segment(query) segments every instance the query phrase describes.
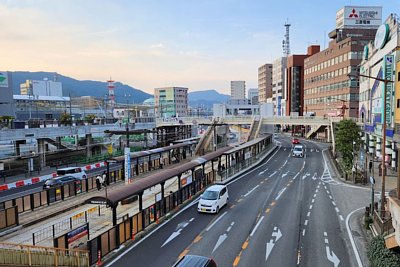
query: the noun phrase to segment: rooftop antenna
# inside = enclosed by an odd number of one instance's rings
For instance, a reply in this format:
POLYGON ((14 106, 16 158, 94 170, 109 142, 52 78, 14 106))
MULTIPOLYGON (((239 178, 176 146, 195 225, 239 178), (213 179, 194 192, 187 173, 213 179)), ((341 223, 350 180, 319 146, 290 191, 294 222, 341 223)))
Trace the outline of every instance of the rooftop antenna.
POLYGON ((285 57, 288 57, 290 53, 290 36, 289 29, 291 25, 288 21, 288 18, 284 25, 286 29, 285 38, 282 43, 283 52, 285 57))

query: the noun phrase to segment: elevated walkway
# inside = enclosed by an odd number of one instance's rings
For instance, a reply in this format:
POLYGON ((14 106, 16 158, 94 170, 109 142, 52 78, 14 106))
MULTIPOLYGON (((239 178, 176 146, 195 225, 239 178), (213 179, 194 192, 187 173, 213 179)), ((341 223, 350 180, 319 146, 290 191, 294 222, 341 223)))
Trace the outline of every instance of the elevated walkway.
POLYGON ((248 142, 255 139, 258 135, 262 124, 260 118, 255 117, 251 125, 249 134, 246 141, 248 142))

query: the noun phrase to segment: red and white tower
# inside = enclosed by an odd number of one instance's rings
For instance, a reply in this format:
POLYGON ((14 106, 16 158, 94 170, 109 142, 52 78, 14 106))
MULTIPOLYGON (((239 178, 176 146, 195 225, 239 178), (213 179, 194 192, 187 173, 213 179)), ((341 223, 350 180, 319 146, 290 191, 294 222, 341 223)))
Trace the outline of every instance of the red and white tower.
POLYGON ((115 87, 114 82, 111 78, 110 76, 110 78, 107 82, 108 84, 107 86, 108 90, 108 94, 109 104, 112 106, 110 107, 114 107, 116 102, 115 101, 115 96, 114 91, 115 87))

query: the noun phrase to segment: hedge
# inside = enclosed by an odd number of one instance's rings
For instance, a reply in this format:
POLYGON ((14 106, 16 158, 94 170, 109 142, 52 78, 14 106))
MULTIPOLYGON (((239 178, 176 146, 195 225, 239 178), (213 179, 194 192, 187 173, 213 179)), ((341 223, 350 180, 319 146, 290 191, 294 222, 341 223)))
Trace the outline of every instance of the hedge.
POLYGON ((390 250, 386 248, 384 238, 383 236, 375 236, 371 241, 368 248, 367 253, 370 262, 370 266, 373 267, 399 267, 400 265, 400 255, 394 253, 390 250))

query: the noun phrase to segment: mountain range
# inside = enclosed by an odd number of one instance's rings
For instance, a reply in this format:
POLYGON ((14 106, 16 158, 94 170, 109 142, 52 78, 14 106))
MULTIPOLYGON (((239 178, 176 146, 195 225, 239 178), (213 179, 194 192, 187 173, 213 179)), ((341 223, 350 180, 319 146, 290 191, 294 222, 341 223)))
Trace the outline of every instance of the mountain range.
MULTIPOLYGON (((73 97, 80 96, 91 96, 99 98, 105 98, 108 92, 107 87, 107 82, 88 80, 79 80, 66 76, 52 72, 38 72, 16 71, 10 72, 12 75, 13 94, 20 94, 20 84, 25 82, 27 80, 42 80, 46 78, 50 80, 56 80, 62 83, 64 97, 70 95, 73 97)), ((188 97, 189 105, 193 107, 205 107, 212 108, 213 103, 224 103, 229 99, 229 95, 220 94, 215 90, 205 90, 203 91, 189 92, 188 97)), ((115 82, 115 93, 116 101, 120 103, 124 103, 128 101, 130 103, 140 103, 149 98, 153 97, 153 95, 144 92, 139 89, 130 86, 119 82, 115 82)))

